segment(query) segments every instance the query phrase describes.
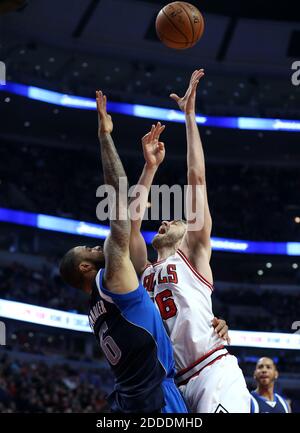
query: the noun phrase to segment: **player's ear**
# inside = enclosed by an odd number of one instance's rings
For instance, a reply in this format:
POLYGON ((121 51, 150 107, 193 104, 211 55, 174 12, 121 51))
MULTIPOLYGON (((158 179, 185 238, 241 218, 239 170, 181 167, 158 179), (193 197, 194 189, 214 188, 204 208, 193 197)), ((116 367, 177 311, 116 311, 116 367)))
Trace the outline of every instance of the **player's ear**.
POLYGON ((276 369, 275 376, 276 381, 277 380, 279 376, 279 374, 277 370, 276 369))
POLYGON ((94 268, 92 264, 88 262, 81 262, 79 265, 79 271, 83 274, 85 274, 89 272, 94 268))

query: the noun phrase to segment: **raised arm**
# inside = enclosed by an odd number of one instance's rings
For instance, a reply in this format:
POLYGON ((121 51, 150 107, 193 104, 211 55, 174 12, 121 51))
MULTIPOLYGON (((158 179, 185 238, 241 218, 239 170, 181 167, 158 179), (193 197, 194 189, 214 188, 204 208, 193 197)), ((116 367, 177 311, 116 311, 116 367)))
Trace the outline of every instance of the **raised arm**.
POLYGON ((187 181, 190 188, 190 199, 188 206, 193 210, 197 209, 198 213, 196 216, 197 222, 194 218, 188 219, 188 227, 187 232, 180 247, 190 260, 195 267, 210 281, 212 280, 211 270, 209 264, 211 253, 211 245, 210 238, 212 226, 212 221, 209 209, 207 195, 205 171, 205 162, 203 148, 196 120, 195 105, 197 88, 199 81, 204 75, 204 69, 195 70, 191 77, 188 89, 185 95, 181 98, 174 93, 169 96, 178 103, 179 107, 185 114, 186 131, 187 141, 187 181))
POLYGON ((107 114, 106 106, 107 102, 106 97, 101 91, 96 91, 96 99, 98 115, 98 136, 100 143, 102 164, 105 184, 114 189, 114 195, 109 199, 110 215, 110 233, 107 238, 104 245, 105 265, 105 285, 107 289, 115 293, 127 293, 134 290, 138 287, 138 280, 129 256, 130 220, 128 216, 127 197, 127 177, 111 136, 113 128, 113 123, 110 115, 107 114), (121 188, 121 181, 123 186, 121 188))
POLYGON ((145 160, 145 164, 142 173, 138 182, 132 193, 132 198, 130 206, 131 210, 131 225, 130 248, 130 256, 133 264, 138 275, 140 276, 148 263, 147 254, 147 249, 146 244, 141 232, 142 219, 146 209, 150 189, 157 169, 164 159, 165 153, 164 143, 159 141, 161 134, 166 127, 159 122, 155 125, 152 125, 151 131, 145 135, 142 139, 143 152, 145 160))

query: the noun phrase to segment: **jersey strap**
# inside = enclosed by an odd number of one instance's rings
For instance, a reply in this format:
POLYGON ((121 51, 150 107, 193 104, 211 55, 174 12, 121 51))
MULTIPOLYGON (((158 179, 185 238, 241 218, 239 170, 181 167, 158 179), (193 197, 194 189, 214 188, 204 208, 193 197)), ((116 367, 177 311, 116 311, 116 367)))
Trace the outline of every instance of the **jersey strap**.
POLYGON ((207 353, 203 356, 193 363, 188 367, 178 372, 175 377, 176 379, 177 386, 183 385, 187 383, 191 378, 196 376, 207 366, 212 364, 219 359, 228 354, 227 350, 224 346, 220 346, 207 353))
POLYGON ((198 271, 193 265, 183 252, 179 249, 178 248, 177 253, 182 260, 187 266, 190 270, 200 281, 212 291, 214 290, 214 289, 213 285, 206 280, 198 271))
POLYGON ((277 398, 277 401, 279 401, 283 407, 286 413, 289 413, 289 408, 287 404, 287 403, 284 398, 279 395, 280 394, 275 393, 275 397, 277 398))

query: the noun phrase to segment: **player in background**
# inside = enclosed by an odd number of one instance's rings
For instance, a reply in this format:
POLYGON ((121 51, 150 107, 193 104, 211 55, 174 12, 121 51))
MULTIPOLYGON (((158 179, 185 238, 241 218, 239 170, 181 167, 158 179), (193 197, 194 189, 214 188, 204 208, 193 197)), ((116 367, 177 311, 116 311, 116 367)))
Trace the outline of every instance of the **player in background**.
POLYGON ((99 247, 89 248, 85 246, 78 246, 69 251, 62 260, 60 267, 62 277, 69 284, 83 290, 91 296, 89 318, 90 325, 109 363, 115 378, 115 388, 108 400, 111 406, 112 411, 124 413, 187 412, 186 406, 174 381, 175 368, 171 344, 158 311, 143 287, 139 282, 129 256, 129 243, 131 226, 127 206, 127 178, 111 136, 113 125, 111 117, 106 112, 106 98, 99 90, 96 95, 99 125, 98 133, 101 149, 102 164, 105 183, 114 189, 115 198, 110 197, 110 233, 105 241, 103 250, 99 247), (120 188, 120 179, 125 185, 125 191, 120 188))
MULTIPOLYGON (((201 209, 194 219, 191 214, 186 224, 183 220, 163 221, 157 234, 154 238, 152 244, 157 253, 157 262, 153 264, 148 263, 146 245, 140 231, 142 221, 132 221, 131 241, 130 248, 132 261, 138 273, 142 275, 142 280, 145 287, 154 297, 173 345, 177 375, 177 382, 181 389, 189 407, 194 412, 202 413, 221 412, 250 412, 250 396, 241 370, 235 357, 229 354, 224 345, 224 335, 214 331, 211 295, 214 288, 213 283, 212 271, 210 266, 211 250, 210 238, 212 226, 212 221, 208 204, 206 187, 204 154, 196 120, 195 108, 196 92, 199 81, 204 75, 204 69, 199 69, 192 74, 187 91, 183 99, 174 94, 170 95, 185 114, 187 141, 187 182, 191 189, 189 206, 192 210, 201 209), (195 221, 200 216, 200 224, 195 221)), ((146 170, 147 163, 138 183, 150 190, 156 168, 155 164, 146 170)), ((159 137, 156 135, 153 147, 160 148, 159 137)), ((140 205, 146 207, 147 197, 143 197, 140 205)), ((144 155, 148 136, 143 139, 144 155)))
POLYGON ((290 413, 291 409, 287 401, 280 395, 274 392, 275 381, 278 379, 279 375, 277 368, 273 360, 267 357, 263 357, 258 360, 254 373, 254 378, 258 387, 255 390, 251 392, 251 413, 290 413))

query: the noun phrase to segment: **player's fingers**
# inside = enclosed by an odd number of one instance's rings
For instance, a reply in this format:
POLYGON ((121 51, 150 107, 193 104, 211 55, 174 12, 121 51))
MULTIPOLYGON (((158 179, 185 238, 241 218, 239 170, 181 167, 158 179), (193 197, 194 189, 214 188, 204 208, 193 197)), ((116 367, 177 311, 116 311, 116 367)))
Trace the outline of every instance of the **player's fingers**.
POLYGON ((218 332, 219 337, 226 339, 228 335, 228 328, 226 325, 226 328, 224 328, 218 332))
POLYGON ((215 330, 217 333, 221 331, 223 329, 227 327, 228 330, 228 328, 225 321, 224 320, 220 320, 220 319, 216 322, 218 322, 216 325, 215 330))
POLYGON ((191 80, 190 81, 192 82, 198 72, 198 70, 194 70, 193 74, 192 72, 191 80))
POLYGON ((218 333, 222 330, 224 325, 219 323, 216 327, 215 325, 215 332, 218 333))
POLYGON ((150 131, 149 137, 149 141, 153 140, 154 139, 155 125, 153 124, 150 131))
POLYGON ((142 141, 143 143, 148 142, 148 139, 150 135, 150 133, 145 134, 142 138, 142 141))
POLYGON ((190 86, 194 84, 192 83, 196 82, 194 81, 197 80, 199 76, 202 72, 202 70, 195 70, 193 74, 192 75, 190 82, 190 86))
POLYGON ((100 89, 98 92, 98 98, 100 106, 104 106, 103 105, 104 96, 103 93, 100 89))
POLYGON ((147 143, 150 143, 152 140, 153 142, 154 134, 155 125, 152 125, 150 132, 149 132, 147 137, 146 140, 147 138, 147 143))
POLYGON ((164 130, 165 129, 165 125, 162 125, 159 129, 158 134, 158 138, 164 130))
POLYGON ((106 95, 103 95, 103 107, 105 110, 106 112, 107 103, 107 99, 106 95))
POLYGON ((193 80, 193 83, 196 81, 200 82, 198 81, 205 75, 204 72, 205 71, 200 70, 195 76, 193 80))
POLYGON ((215 328, 216 325, 217 327, 218 321, 219 319, 215 317, 214 317, 211 322, 213 327, 215 328))
POLYGON ((171 95, 170 93, 170 98, 174 100, 176 101, 174 102, 178 102, 180 99, 180 98, 177 94, 172 93, 171 95))
POLYGON ((96 100, 97 110, 99 114, 102 114, 102 106, 101 95, 101 91, 97 91, 96 94, 96 100))
POLYGON ((100 100, 100 92, 98 89, 96 92, 96 99, 98 103, 100 100))
POLYGON ((161 126, 161 124, 162 123, 158 122, 157 123, 155 126, 154 133, 154 137, 157 138, 159 133, 159 130, 161 126))

